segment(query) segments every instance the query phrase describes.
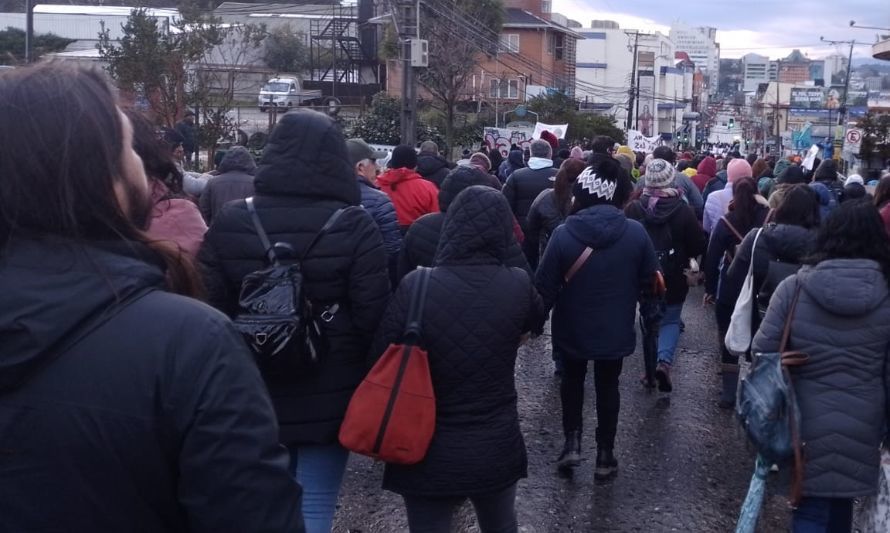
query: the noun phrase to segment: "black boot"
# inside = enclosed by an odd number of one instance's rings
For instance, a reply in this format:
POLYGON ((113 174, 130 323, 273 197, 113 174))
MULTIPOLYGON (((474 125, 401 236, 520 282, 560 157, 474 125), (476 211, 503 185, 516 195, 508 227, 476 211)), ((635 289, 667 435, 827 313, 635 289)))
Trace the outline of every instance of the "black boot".
POLYGON ((571 431, 566 433, 565 442, 563 450, 557 461, 557 465, 560 470, 569 470, 580 465, 580 454, 581 430, 571 431))
POLYGON ((736 403, 736 393, 738 385, 739 373, 739 365, 735 364, 723 364, 722 367, 723 372, 722 377, 722 387, 721 398, 718 404, 720 408, 729 410, 734 408, 736 403))
POLYGON ((594 476, 595 480, 600 481, 608 480, 617 475, 618 469, 618 463, 616 458, 614 457, 612 449, 607 449, 599 448, 597 451, 597 455, 594 476))

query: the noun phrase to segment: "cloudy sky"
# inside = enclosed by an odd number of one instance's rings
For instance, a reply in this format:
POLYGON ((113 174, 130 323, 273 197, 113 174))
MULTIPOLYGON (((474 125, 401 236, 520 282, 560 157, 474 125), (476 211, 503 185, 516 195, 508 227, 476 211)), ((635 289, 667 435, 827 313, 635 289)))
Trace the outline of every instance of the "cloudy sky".
POLYGON ((722 58, 737 58, 749 52, 754 52, 774 58, 787 56, 794 48, 798 48, 812 58, 817 59, 841 51, 845 56, 849 51, 849 46, 833 46, 820 43, 820 36, 835 40, 856 40, 869 44, 854 48, 854 57, 870 57, 870 46, 878 31, 850 28, 849 20, 856 20, 858 25, 890 28, 890 0, 845 0, 841 2, 822 0, 748 0, 742 1, 706 0, 553 0, 553 10, 579 22, 587 28, 594 19, 615 20, 624 29, 638 29, 642 31, 660 31, 667 35, 672 22, 679 21, 692 26, 711 26, 717 28, 722 58))

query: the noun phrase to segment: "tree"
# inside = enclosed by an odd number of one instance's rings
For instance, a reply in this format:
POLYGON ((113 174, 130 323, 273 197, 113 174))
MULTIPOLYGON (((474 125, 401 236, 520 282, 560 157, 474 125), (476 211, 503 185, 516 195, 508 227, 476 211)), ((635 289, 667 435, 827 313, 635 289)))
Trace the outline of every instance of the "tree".
MULTIPOLYGON (((0 31, 0 65, 10 65, 19 64, 24 61, 25 43, 25 30, 9 27, 5 30, 0 31)), ((45 54, 61 51, 75 41, 49 33, 35 35, 32 50, 33 58, 38 58, 45 54)))
POLYGON ((873 113, 868 113, 859 120, 856 126, 862 130, 862 139, 860 145, 859 156, 867 165, 876 154, 882 161, 890 158, 890 115, 877 115, 873 113))
MULTIPOLYGON (((382 91, 373 97, 371 106, 367 112, 358 118, 348 130, 350 137, 361 138, 370 143, 386 145, 396 145, 400 144, 401 122, 401 100, 390 96, 382 91)), ((444 140, 438 130, 422 121, 418 121, 417 135, 418 141, 429 140, 441 144, 444 140)))
POLYGON ((279 27, 272 31, 266 41, 264 60, 268 67, 279 72, 302 73, 310 68, 310 59, 309 48, 306 44, 306 36, 301 32, 294 31, 290 25, 279 27))
POLYGON ((504 8, 501 0, 440 0, 436 2, 421 4, 420 32, 429 42, 430 65, 418 73, 417 81, 429 92, 433 99, 432 106, 443 114, 445 130, 445 144, 450 150, 455 140, 456 106, 481 59, 486 55, 494 55, 497 50, 500 32, 503 24, 504 8), (466 24, 453 22, 467 20, 466 24))
POLYGON ((625 133, 614 124, 613 120, 607 117, 579 112, 577 103, 572 97, 560 92, 555 92, 535 97, 528 101, 527 108, 539 114, 538 118, 543 122, 551 124, 569 124, 566 138, 569 142, 588 140, 598 135, 606 135, 621 143, 625 140, 625 133))

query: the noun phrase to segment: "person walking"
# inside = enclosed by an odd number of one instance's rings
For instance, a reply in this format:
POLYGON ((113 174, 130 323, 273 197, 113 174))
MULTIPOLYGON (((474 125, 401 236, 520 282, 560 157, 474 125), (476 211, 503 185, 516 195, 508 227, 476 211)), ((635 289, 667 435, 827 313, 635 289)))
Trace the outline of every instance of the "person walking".
POLYGON ((617 474, 618 464, 614 451, 620 405, 619 381, 623 358, 634 352, 636 308, 644 289, 652 285, 657 268, 655 252, 645 229, 639 222, 628 219, 620 208, 627 200, 631 189, 619 186, 626 173, 614 159, 605 156, 583 171, 573 187, 574 200, 572 209, 565 223, 553 232, 534 280, 547 310, 553 309, 552 326, 553 342, 563 357, 564 367, 560 390, 565 444, 558 461, 559 470, 566 472, 580 464, 584 386, 589 361, 593 360, 597 416, 596 442, 597 450, 595 479, 606 480, 617 474))
POLYGON ((417 157, 417 171, 422 177, 435 184, 437 188, 441 188, 442 183, 450 171, 454 166, 439 154, 439 149, 437 144, 432 141, 424 141, 420 146, 420 152, 417 157))
MULTIPOLYGON (((475 167, 461 166, 451 171, 443 183, 438 195, 440 212, 424 215, 412 224, 405 237, 404 245, 400 253, 398 271, 398 280, 402 279, 410 272, 420 266, 429 267, 433 266, 447 212, 452 202, 464 189, 474 186, 490 186, 489 177, 475 167)), ((509 244, 505 260, 507 265, 532 272, 515 236, 509 244)))
POLYGON ((751 167, 746 160, 739 158, 730 160, 727 170, 727 183, 723 189, 709 194, 705 206, 703 217, 703 227, 705 232, 709 235, 713 232, 716 224, 728 211, 729 205, 733 197, 733 184, 741 178, 746 177, 751 178, 752 171, 751 167))
POLYGON ((396 210, 400 229, 404 235, 416 219, 426 214, 438 212, 437 186, 424 178, 416 172, 417 160, 417 155, 412 147, 401 145, 394 149, 389 164, 389 169, 377 178, 377 184, 383 192, 389 196, 396 210))
MULTIPOLYGON (((682 311, 689 289, 685 273, 690 259, 698 257, 706 251, 704 235, 693 210, 682 198, 680 191, 675 188, 675 170, 671 164, 661 159, 655 159, 648 165, 645 177, 645 187, 641 197, 627 205, 625 212, 628 218, 642 223, 652 241, 667 288, 665 299, 666 307, 660 326, 657 347, 657 362, 655 376, 660 392, 670 392, 674 389, 671 373, 681 332, 682 311)), ((645 383, 648 387, 654 384, 645 383)))
POLYGON ((696 173, 691 179, 700 192, 702 192, 710 181, 716 177, 717 169, 716 160, 711 156, 707 156, 698 164, 696 173))
POLYGON ((729 283, 727 272, 745 236, 754 229, 762 227, 770 210, 757 200, 757 186, 753 178, 740 178, 733 187, 733 198, 727 214, 719 219, 710 238, 704 263, 705 285, 704 304, 715 305, 718 341, 721 355, 721 371, 723 387, 719 405, 723 408, 734 408, 739 371, 738 357, 732 355, 726 348, 724 341, 742 286, 736 283, 729 283))
POLYGON ((753 339, 752 350, 756 352, 776 352, 781 344, 786 321, 790 321, 789 349, 808 355, 806 364, 789 368, 800 415, 800 441, 806 456, 800 503, 793 511, 792 528, 793 532, 848 532, 852 530, 853 499, 875 495, 879 485, 881 445, 886 436, 890 385, 885 377, 890 360, 888 345, 890 337, 890 243, 877 210, 868 200, 844 202, 832 213, 819 231, 814 252, 800 272, 784 280, 775 291, 759 330, 753 339))
POLYGON ((502 184, 505 184, 507 180, 515 171, 525 167, 523 155, 523 151, 517 148, 513 149, 511 148, 507 158, 499 167, 498 172, 498 177, 502 184))
POLYGON ((0 165, 0 287, 3 297, 0 315, 0 432, 3 450, 0 462, 0 529, 7 531, 77 531, 206 532, 229 531, 303 532, 299 485, 288 475, 286 451, 279 445, 273 409, 254 362, 230 321, 198 300, 202 293, 198 274, 180 254, 143 233, 151 213, 149 182, 134 147, 131 121, 116 105, 113 90, 99 72, 46 63, 14 70, 0 76, 0 123, 17 126, 0 128, 4 152, 0 165))
POLYGON ((361 194, 361 205, 372 217, 380 230, 388 260, 388 268, 391 286, 395 288, 397 284, 397 268, 398 260, 402 246, 402 234, 399 228, 396 212, 392 202, 389 197, 376 186, 378 171, 376 160, 383 158, 386 154, 381 151, 375 151, 362 139, 354 138, 346 141, 348 155, 358 181, 361 194))
POLYGON ((562 224, 567 216, 572 204, 572 188, 578 176, 587 166, 583 161, 569 158, 565 161, 556 175, 554 188, 542 191, 531 205, 527 219, 528 232, 523 243, 525 255, 531 259, 530 265, 533 270, 537 268, 539 260, 547 246, 550 237, 557 227, 562 224))
POLYGON ((182 120, 175 125, 175 131, 179 136, 183 152, 184 165, 187 170, 191 170, 197 161, 192 161, 197 148, 197 134, 195 122, 195 113, 187 110, 182 120))
POLYGON ((183 193, 183 175, 172 158, 164 142, 156 135, 153 127, 146 118, 134 111, 126 111, 133 131, 133 147, 143 164, 145 173, 149 180, 152 208, 146 232, 149 237, 167 243, 192 259, 196 256, 207 230, 207 226, 197 206, 183 193))
MULTIPOLYGON (((429 354, 430 374, 435 392, 436 423, 432 441, 422 462, 412 465, 387 464, 382 487, 404 497, 410 532, 450 533, 453 515, 467 498, 473 503, 482 533, 518 532, 515 503, 517 481, 527 475, 526 450, 519 424, 515 378, 516 356, 522 337, 544 321, 543 305, 526 271, 506 265, 508 250, 513 242, 511 211, 500 192, 487 186, 470 186, 457 195, 446 213, 434 266, 431 270, 420 337, 429 354)), ((420 272, 412 272, 402 281, 383 319, 372 352, 379 357, 390 343, 399 341, 403 333, 412 293, 417 290, 420 272)))
MULTIPOLYGON (((530 152, 531 156, 528 162, 528 167, 514 171, 507 180, 503 188, 503 192, 520 227, 523 235, 528 233, 527 217, 532 204, 539 194, 543 191, 553 187, 557 170, 553 166, 551 145, 546 141, 539 139, 532 142, 530 146, 530 152)), ((531 263, 531 259, 527 254, 527 258, 531 263)))
MULTIPOLYGON (((358 207, 361 197, 342 133, 332 118, 314 111, 298 110, 284 114, 269 138, 255 181, 254 208, 271 242, 288 244, 298 255, 318 236, 318 240, 301 262, 302 290, 321 329, 320 335, 329 348, 312 371, 307 371, 290 357, 279 357, 260 366, 278 415, 281 442, 290 450, 294 474, 305 490, 303 512, 308 533, 329 533, 349 453, 338 442, 338 432, 351 395, 366 373, 366 355, 390 295, 385 248, 379 229, 369 213, 358 207), (345 210, 326 232, 320 231, 340 209, 345 210)), ((266 254, 245 201, 227 204, 209 229, 199 255, 210 304, 231 316, 239 312, 239 290, 246 276, 267 267, 266 254)))
POLYGON ((199 202, 202 215, 207 223, 211 224, 215 215, 219 213, 227 202, 248 198, 254 194, 254 176, 257 167, 253 157, 245 147, 235 146, 226 153, 217 169, 218 174, 209 180, 200 197, 199 202))

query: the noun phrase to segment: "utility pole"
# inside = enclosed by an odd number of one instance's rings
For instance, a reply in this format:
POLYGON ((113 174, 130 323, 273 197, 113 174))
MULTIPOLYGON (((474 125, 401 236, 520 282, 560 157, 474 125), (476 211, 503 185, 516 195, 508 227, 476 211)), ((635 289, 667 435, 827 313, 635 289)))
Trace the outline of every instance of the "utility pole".
MULTIPOLYGON (((842 41, 828 40, 820 36, 820 40, 833 45, 850 44, 846 75, 843 95, 838 114, 838 126, 833 141, 833 159, 840 160, 843 144, 843 140, 846 134, 848 93, 851 73, 853 49, 855 45, 855 40, 847 41, 842 41)), ((832 125, 828 124, 831 132, 832 125)))
POLYGON ((33 11, 34 5, 33 0, 25 0, 26 20, 25 43, 25 48, 24 59, 26 64, 31 63, 33 59, 32 54, 34 32, 33 29, 33 11))
POLYGON ((627 113, 626 128, 628 131, 632 129, 635 98, 638 90, 637 77, 637 63, 638 53, 639 31, 634 31, 633 33, 625 32, 628 35, 633 35, 634 37, 633 53, 631 79, 631 86, 629 92, 629 101, 627 113))
POLYGON ((419 0, 391 0, 390 5, 396 8, 395 21, 401 43, 402 83, 401 136, 401 143, 413 147, 416 141, 417 109, 417 92, 414 68, 412 66, 412 60, 411 39, 419 39, 419 0))
POLYGON ((776 102, 774 116, 774 129, 776 137, 775 142, 776 151, 778 155, 778 157, 782 157, 781 152, 781 135, 779 131, 779 117, 780 95, 780 83, 777 75, 776 102))

